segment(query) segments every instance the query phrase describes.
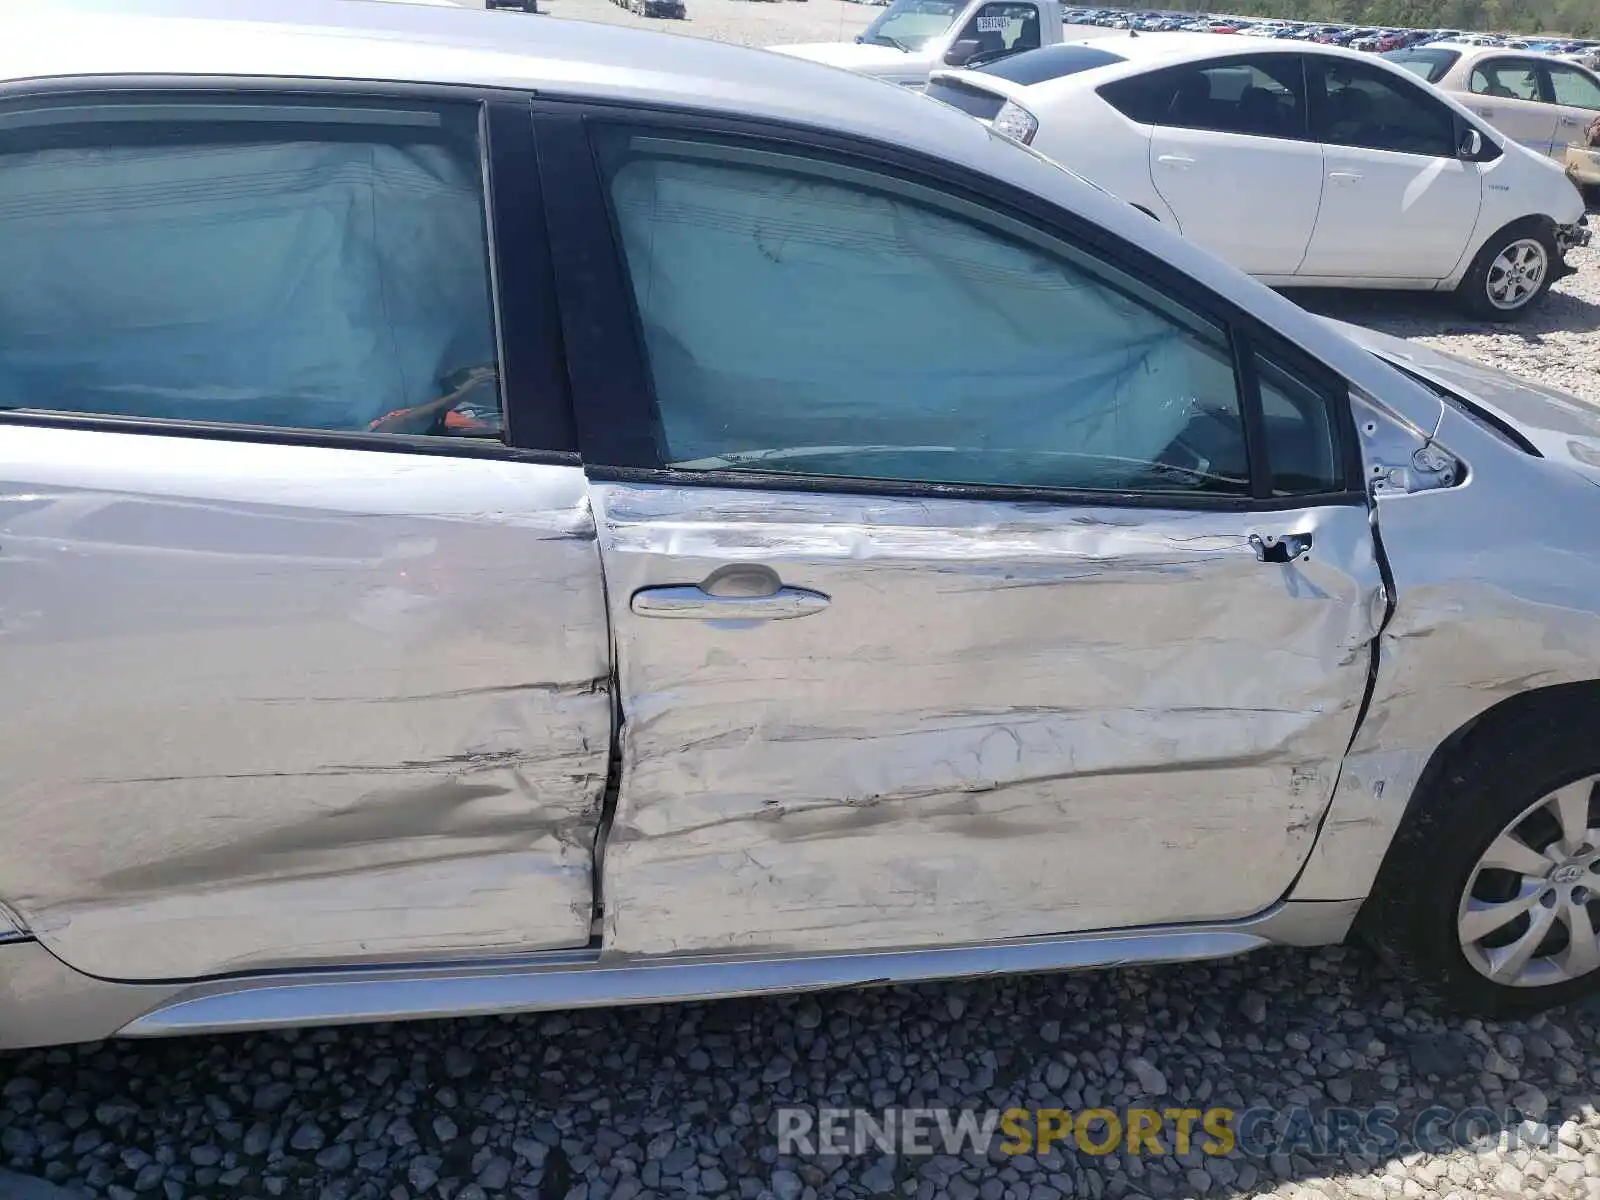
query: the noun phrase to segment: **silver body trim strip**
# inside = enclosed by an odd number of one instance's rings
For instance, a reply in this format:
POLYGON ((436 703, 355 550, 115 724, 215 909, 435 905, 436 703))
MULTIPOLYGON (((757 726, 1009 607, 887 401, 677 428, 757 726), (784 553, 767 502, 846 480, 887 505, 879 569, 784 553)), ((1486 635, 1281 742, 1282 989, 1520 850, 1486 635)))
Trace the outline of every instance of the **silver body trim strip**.
POLYGON ((161 1036, 307 1025, 358 1023, 755 996, 839 988, 1211 959, 1237 955, 1275 943, 1305 945, 1339 940, 1353 920, 1359 901, 1318 904, 1283 903, 1259 917, 1221 925, 1155 928, 1127 932, 1024 939, 1002 943, 884 952, 790 956, 729 956, 617 961, 594 950, 559 952, 493 963, 409 969, 383 968, 253 977, 215 981, 186 989, 116 1031, 123 1036, 161 1036))

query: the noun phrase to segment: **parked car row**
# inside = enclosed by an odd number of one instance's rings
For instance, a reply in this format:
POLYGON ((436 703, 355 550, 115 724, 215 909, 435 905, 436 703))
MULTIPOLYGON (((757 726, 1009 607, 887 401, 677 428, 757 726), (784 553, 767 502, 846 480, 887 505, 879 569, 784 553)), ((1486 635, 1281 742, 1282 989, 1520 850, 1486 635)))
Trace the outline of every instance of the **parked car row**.
POLYGON ((1063 12, 1057 0, 894 0, 853 41, 792 44, 771 47, 778 53, 839 67, 917 89, 925 85, 931 70, 939 66, 977 66, 1044 46, 1060 45, 1064 37, 1063 12))
POLYGON ((1439 41, 1456 41, 1474 45, 1523 50, 1569 58, 1585 66, 1600 67, 1600 42, 1566 39, 1522 38, 1440 28, 1430 30, 1370 27, 1167 11, 1102 8, 1068 8, 1064 19, 1069 23, 1157 32, 1169 31, 1208 32, 1312 42, 1344 46, 1361 51, 1381 52, 1439 41))
POLYGON ((1159 38, 1097 39, 1034 50, 975 67, 934 70, 925 95, 959 108, 1108 190, 1238 267, 1275 286, 1356 286, 1453 292, 1476 316, 1506 321, 1524 314, 1569 268, 1564 255, 1589 239, 1583 199, 1552 153, 1550 136, 1530 150, 1400 63, 1329 45, 1272 41, 1245 48, 1237 38, 1177 33, 1159 38))
POLYGON ((612 0, 613 3, 626 10, 642 17, 674 19, 686 19, 686 9, 684 0, 612 0))

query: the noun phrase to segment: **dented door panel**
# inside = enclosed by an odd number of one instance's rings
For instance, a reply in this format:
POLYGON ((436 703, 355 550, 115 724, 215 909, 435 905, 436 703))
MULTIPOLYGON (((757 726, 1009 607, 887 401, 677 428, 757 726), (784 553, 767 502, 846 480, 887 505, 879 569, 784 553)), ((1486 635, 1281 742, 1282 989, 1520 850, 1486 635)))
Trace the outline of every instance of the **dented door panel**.
POLYGON ((1243 916, 1267 907, 1284 893, 1309 851, 1357 717, 1383 601, 1366 508, 1358 505, 1256 515, 601 484, 593 490, 612 615, 623 717, 620 798, 605 852, 605 948, 619 954, 726 950, 803 951, 920 945, 1243 916), (644 589, 702 584, 735 563, 763 569, 787 588, 828 598, 771 620, 732 603, 727 620, 663 620, 633 599, 644 589), (1248 540, 1256 532, 1311 533, 1310 557, 1285 564, 1259 561, 1248 540))
POLYGON ((1381 461, 1405 461, 1425 446, 1450 465, 1454 486, 1377 490, 1377 521, 1397 594, 1394 614, 1384 629, 1369 709, 1346 762, 1322 835, 1293 894, 1296 900, 1322 901, 1367 896, 1402 822, 1425 800, 1417 792, 1437 754, 1452 747, 1452 737, 1509 700, 1562 685, 1594 683, 1600 658, 1600 621, 1592 602, 1600 590, 1600 530, 1570 516, 1593 502, 1599 458, 1593 416, 1581 402, 1412 345, 1405 355, 1410 364, 1493 411, 1540 449, 1540 457, 1510 449, 1499 436, 1453 405, 1439 405, 1438 419, 1423 432, 1395 425, 1386 435, 1382 460, 1363 437, 1369 468, 1376 475, 1381 461))
POLYGON ((583 945, 591 927, 593 845, 601 810, 610 735, 607 632, 593 525, 578 468, 519 462, 10 426, 0 456, 0 754, 8 768, 0 809, 6 828, 27 832, 0 845, 1 897, 45 945, 76 969, 114 979, 180 978, 289 965, 422 959, 583 945))

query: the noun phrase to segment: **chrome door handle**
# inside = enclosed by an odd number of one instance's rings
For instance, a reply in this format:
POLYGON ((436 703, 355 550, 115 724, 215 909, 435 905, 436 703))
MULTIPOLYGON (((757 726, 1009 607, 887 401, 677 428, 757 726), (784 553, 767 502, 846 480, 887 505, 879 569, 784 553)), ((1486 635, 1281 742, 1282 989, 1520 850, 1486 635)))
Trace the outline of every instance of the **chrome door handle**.
POLYGON ((1158 156, 1157 163, 1179 169, 1187 169, 1195 164, 1195 160, 1187 156, 1166 154, 1158 156))
POLYGON ((1359 182, 1363 177, 1360 173, 1352 172, 1335 171, 1329 173, 1329 179, 1341 184, 1349 184, 1359 182))
POLYGON ((809 616, 828 607, 831 599, 824 594, 806 589, 784 586, 766 595, 719 595, 708 592, 698 585, 671 585, 640 589, 632 595, 630 608, 635 615, 657 618, 742 621, 753 620, 786 620, 809 616))
POLYGON ((1288 563, 1308 553, 1312 544, 1312 535, 1307 533, 1278 536, 1270 534, 1264 536, 1252 532, 1248 540, 1258 561, 1272 563, 1288 563))

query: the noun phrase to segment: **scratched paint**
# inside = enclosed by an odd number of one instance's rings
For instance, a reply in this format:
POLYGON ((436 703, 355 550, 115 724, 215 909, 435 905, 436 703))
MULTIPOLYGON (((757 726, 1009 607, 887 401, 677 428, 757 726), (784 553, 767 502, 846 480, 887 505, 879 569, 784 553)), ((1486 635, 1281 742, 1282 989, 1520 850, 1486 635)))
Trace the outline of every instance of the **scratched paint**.
POLYGON ((1277 900, 1310 850, 1366 685, 1378 579, 1363 505, 1275 514, 1270 525, 1235 515, 603 485, 594 490, 614 628, 624 719, 620 799, 606 851, 606 950, 621 953, 708 950, 796 951, 929 944, 1246 915, 1277 900), (696 583, 733 562, 765 564, 787 584, 828 595, 827 610, 801 619, 734 625, 639 617, 629 599, 640 587, 696 583), (1314 533, 1309 562, 1258 563, 1247 539, 1255 531, 1314 533))
POLYGON ((0 673, 10 682, 0 698, 1 813, 29 836, 0 846, 4 898, 51 949, 78 969, 110 978, 173 978, 288 965, 469 956, 584 944, 591 926, 593 845, 601 811, 610 736, 609 664, 599 564, 582 476, 577 468, 11 427, 0 467, 0 528, 5 586, 0 602, 0 673), (34 613, 24 637, 6 633, 13 611, 34 613))
MULTIPOLYGON (((1433 438, 1465 466, 1465 482, 1451 488, 1378 496, 1377 523, 1394 577, 1395 611, 1380 640, 1379 665, 1369 714, 1355 740, 1321 836, 1293 896, 1310 901, 1365 897, 1430 760, 1455 732, 1512 696, 1542 688, 1600 680, 1600 535, 1591 522, 1571 518, 1594 504, 1600 471, 1569 446, 1574 430, 1600 431, 1600 414, 1583 402, 1410 344, 1396 350, 1391 339, 1363 332, 1363 341, 1398 354, 1490 408, 1541 449, 1546 457, 1528 456, 1452 405, 1441 405, 1433 438)), ((1406 460, 1422 440, 1403 441, 1398 425, 1383 434, 1386 458, 1406 460)))

